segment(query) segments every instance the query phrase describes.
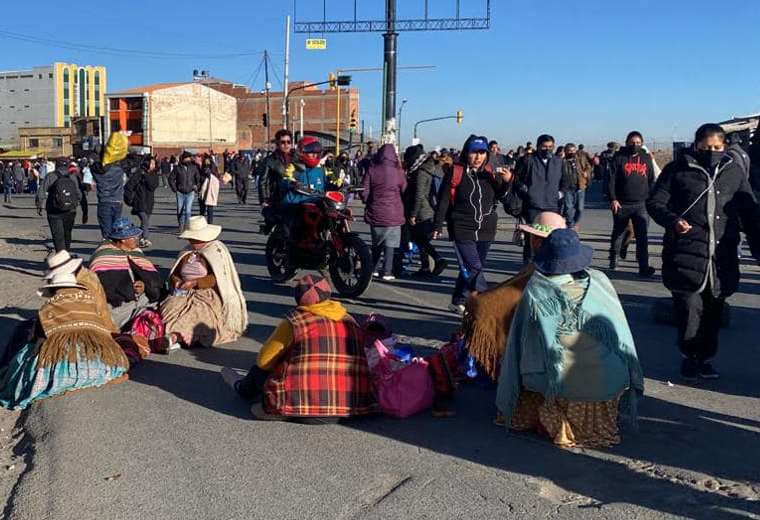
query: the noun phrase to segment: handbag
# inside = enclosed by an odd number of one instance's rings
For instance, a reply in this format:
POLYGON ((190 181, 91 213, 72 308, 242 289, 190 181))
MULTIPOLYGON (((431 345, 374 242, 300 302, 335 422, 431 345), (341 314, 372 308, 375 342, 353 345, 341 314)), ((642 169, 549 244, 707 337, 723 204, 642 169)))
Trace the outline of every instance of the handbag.
POLYGON ((523 209, 523 201, 515 189, 515 182, 513 182, 505 195, 501 199, 505 212, 512 217, 518 217, 522 215, 523 209))
POLYGON ((433 403, 434 393, 433 382, 428 370, 428 363, 421 358, 412 358, 410 363, 404 363, 397 358, 381 340, 376 340, 365 347, 365 350, 379 405, 383 413, 392 417, 403 418, 413 415, 431 407, 433 403))
POLYGON ((229 184, 232 180, 232 176, 230 173, 226 172, 222 175, 222 176, 221 180, 224 185, 229 184))

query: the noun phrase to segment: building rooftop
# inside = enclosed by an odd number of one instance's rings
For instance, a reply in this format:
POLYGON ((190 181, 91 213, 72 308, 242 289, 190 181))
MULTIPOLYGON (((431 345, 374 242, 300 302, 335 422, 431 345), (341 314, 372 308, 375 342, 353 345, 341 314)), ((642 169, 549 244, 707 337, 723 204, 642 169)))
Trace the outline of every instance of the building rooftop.
POLYGON ((184 85, 193 82, 168 82, 166 83, 158 83, 142 86, 132 88, 109 93, 109 96, 131 94, 142 94, 173 87, 184 85))

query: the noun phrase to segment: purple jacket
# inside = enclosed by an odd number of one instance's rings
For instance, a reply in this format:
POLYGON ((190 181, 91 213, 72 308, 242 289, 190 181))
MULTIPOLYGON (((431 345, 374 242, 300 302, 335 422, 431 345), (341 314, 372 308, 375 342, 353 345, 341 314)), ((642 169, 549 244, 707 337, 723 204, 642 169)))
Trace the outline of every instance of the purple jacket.
POLYGON ((390 143, 382 146, 374 157, 372 163, 363 181, 364 191, 360 194, 366 205, 365 214, 365 221, 372 226, 385 227, 399 226, 405 224, 404 207, 401 194, 406 190, 407 184, 406 175, 402 169, 394 147, 390 143))

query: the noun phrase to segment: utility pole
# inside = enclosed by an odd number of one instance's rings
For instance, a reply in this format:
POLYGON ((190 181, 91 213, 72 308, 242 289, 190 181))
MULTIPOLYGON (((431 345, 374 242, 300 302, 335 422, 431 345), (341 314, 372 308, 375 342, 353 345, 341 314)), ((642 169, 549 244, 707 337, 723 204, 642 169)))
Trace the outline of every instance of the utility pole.
POLYGON ((396 104, 397 44, 398 34, 395 30, 396 12, 396 0, 386 0, 386 30, 383 35, 384 43, 384 80, 383 91, 384 95, 383 102, 384 111, 383 118, 383 142, 390 143, 398 143, 398 138, 395 119, 396 109, 396 104))
POLYGON ((289 65, 290 43, 290 14, 286 18, 286 32, 284 67, 283 103, 282 107, 283 123, 283 127, 287 130, 289 126, 288 115, 288 108, 285 99, 285 95, 288 91, 289 81, 289 65))
POLYGON ((304 135, 304 107, 306 103, 305 103, 304 99, 300 99, 300 135, 299 139, 303 139, 304 135))
POLYGON ((266 118, 267 122, 266 127, 266 144, 267 148, 269 147, 271 142, 270 129, 271 124, 270 111, 270 95, 271 85, 269 79, 269 61, 268 52, 266 49, 264 52, 265 78, 266 104, 266 118))

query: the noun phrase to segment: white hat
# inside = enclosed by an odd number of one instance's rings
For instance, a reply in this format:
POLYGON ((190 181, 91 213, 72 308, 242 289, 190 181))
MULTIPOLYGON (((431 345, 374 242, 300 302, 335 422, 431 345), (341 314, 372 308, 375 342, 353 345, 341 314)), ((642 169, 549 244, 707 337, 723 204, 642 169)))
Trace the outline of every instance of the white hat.
POLYGON ((44 284, 36 293, 41 297, 48 297, 55 289, 64 288, 77 288, 86 289, 86 286, 77 283, 76 276, 72 273, 60 273, 55 275, 44 284))
POLYGON ((184 231, 178 236, 181 238, 195 240, 203 242, 209 242, 215 240, 220 234, 222 230, 222 227, 218 225, 209 224, 204 216, 196 216, 190 218, 184 231))
POLYGON ((64 250, 58 252, 52 253, 46 258, 47 267, 47 271, 43 277, 44 282, 59 274, 70 273, 75 273, 83 263, 83 259, 71 256, 69 252, 64 250))

